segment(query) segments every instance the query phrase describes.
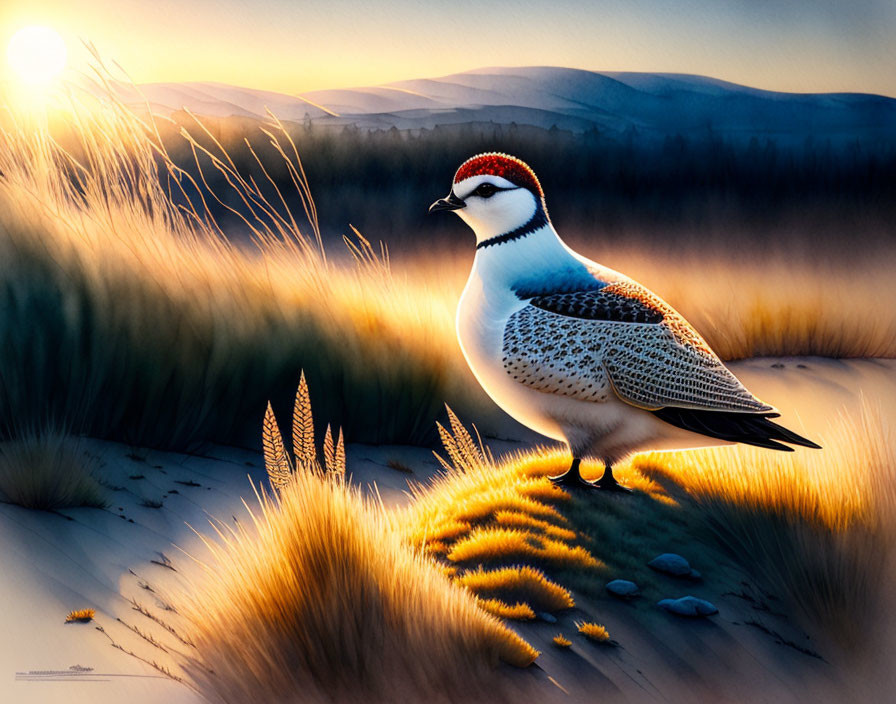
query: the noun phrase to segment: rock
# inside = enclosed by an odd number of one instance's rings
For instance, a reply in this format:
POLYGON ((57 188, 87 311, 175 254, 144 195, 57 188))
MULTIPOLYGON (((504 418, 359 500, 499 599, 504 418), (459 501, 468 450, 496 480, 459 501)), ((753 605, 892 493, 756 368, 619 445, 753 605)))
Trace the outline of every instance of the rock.
POLYGON ((657 604, 667 611, 676 615, 690 617, 704 617, 718 613, 718 610, 711 602, 688 595, 677 599, 663 599, 657 604))
POLYGON ((541 620, 552 624, 557 623, 557 618, 551 614, 546 612, 539 612, 535 615, 541 620))
POLYGON ((690 573, 686 576, 690 579, 694 581, 698 581, 702 580, 702 576, 700 572, 694 569, 691 569, 690 573))
POLYGON ((631 598, 636 596, 640 593, 637 585, 632 581, 620 579, 616 579, 606 584, 606 590, 611 594, 620 598, 631 598))
POLYGON ((649 562, 648 566, 659 572, 679 577, 690 576, 692 570, 687 560, 681 556, 673 553, 665 553, 658 556, 649 562))

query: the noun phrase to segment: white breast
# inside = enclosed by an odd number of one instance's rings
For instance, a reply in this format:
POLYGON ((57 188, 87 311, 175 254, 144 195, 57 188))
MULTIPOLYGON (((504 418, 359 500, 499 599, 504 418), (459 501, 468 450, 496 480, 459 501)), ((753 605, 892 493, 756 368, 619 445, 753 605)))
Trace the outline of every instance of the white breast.
POLYGON ((482 387, 499 406, 519 422, 548 437, 559 440, 565 440, 564 433, 548 407, 554 402, 554 397, 515 382, 506 371, 502 362, 504 330, 509 317, 526 305, 508 288, 491 284, 483 279, 478 261, 474 266, 458 306, 456 324, 459 343, 469 366, 482 387))

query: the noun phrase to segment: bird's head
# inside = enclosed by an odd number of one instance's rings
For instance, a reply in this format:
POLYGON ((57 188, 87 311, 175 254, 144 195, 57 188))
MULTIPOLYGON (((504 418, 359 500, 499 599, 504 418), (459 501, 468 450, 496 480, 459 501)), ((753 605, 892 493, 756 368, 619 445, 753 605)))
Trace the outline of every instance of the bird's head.
POLYGON ((475 231, 479 245, 493 238, 522 230, 536 223, 540 226, 548 222, 542 188, 533 170, 520 159, 502 153, 484 153, 470 158, 461 165, 455 174, 452 188, 448 196, 437 201, 430 206, 429 213, 450 209, 457 214, 475 231))

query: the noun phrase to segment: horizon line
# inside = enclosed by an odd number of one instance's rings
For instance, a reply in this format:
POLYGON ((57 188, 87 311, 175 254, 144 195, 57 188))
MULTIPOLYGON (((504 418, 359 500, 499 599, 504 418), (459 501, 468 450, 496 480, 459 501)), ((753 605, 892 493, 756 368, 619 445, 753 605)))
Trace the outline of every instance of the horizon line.
POLYGON ((393 90, 404 90, 394 87, 396 83, 424 80, 439 81, 453 77, 493 70, 549 69, 571 71, 601 75, 615 81, 614 74, 643 75, 676 78, 693 78, 706 79, 725 85, 779 95, 822 96, 836 96, 840 95, 865 96, 896 100, 896 95, 857 90, 805 91, 792 91, 772 89, 734 81, 706 74, 671 71, 636 71, 630 70, 588 69, 579 67, 541 64, 528 64, 524 65, 502 65, 480 66, 462 71, 435 76, 417 76, 380 83, 362 85, 358 84, 298 91, 273 90, 269 88, 258 88, 248 85, 226 82, 218 80, 205 80, 199 79, 166 81, 160 80, 137 83, 133 85, 181 85, 198 84, 226 86, 276 94, 304 99, 304 95, 328 91, 355 90, 382 88, 393 90))

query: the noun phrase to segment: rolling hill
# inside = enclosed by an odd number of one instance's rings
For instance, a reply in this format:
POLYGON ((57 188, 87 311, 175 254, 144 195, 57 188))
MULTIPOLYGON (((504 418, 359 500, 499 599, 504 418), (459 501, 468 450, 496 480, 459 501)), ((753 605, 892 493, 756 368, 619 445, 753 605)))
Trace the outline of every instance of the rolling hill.
POLYGON ((437 78, 413 79, 379 86, 315 91, 291 95, 215 83, 145 84, 135 88, 120 86, 121 97, 135 105, 147 101, 156 111, 171 112, 186 108, 197 114, 216 117, 238 116, 264 118, 267 108, 286 121, 311 121, 314 125, 355 126, 361 129, 430 129, 438 125, 488 123, 529 125, 547 129, 553 127, 580 133, 595 129, 612 134, 638 133, 642 138, 680 135, 694 137, 711 132, 735 143, 758 135, 796 144, 810 137, 840 145, 850 141, 896 144, 896 98, 859 93, 807 94, 773 92, 694 75, 654 73, 604 72, 548 67, 517 68, 484 68, 437 78))

